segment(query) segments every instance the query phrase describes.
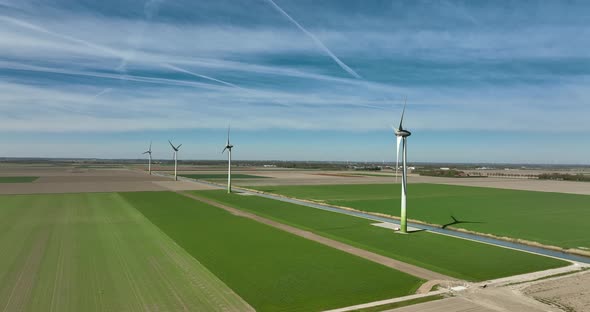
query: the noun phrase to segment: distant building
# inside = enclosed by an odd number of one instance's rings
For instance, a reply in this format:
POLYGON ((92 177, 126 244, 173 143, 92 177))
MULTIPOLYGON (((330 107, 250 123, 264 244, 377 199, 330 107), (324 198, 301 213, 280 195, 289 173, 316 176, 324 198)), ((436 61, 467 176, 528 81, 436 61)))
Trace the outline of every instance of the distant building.
POLYGON ((441 167, 440 170, 447 171, 451 169, 447 167, 441 167))

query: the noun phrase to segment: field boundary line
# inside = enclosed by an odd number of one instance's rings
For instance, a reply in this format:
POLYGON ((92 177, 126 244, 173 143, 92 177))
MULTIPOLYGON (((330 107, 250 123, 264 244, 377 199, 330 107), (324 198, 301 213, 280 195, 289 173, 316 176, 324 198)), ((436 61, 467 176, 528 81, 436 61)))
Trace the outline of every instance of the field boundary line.
MULTIPOLYGON (((388 299, 350 306, 346 307, 322 311, 325 312, 340 312, 355 311, 360 309, 364 309, 388 304, 408 301, 421 298, 439 295, 446 294, 452 291, 449 289, 442 289, 444 290, 439 290, 427 293, 410 295, 407 296, 388 299)), ((441 298, 441 300, 445 298, 441 298)))
POLYGON ((388 267, 420 278, 428 281, 431 280, 457 281, 458 279, 435 272, 410 264, 358 248, 314 233, 259 216, 258 215, 225 205, 218 202, 195 195, 182 192, 175 192, 184 196, 219 208, 223 209, 237 216, 245 217, 278 229, 339 250, 388 267))

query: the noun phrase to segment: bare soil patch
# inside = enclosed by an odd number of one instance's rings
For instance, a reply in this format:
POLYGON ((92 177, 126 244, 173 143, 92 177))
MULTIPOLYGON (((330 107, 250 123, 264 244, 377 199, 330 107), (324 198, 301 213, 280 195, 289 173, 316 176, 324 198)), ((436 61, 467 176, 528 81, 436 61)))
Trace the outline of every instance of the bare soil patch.
POLYGON ((34 174, 40 178, 31 183, 4 183, 0 189, 0 194, 33 194, 66 193, 107 192, 161 191, 165 191, 174 188, 181 190, 201 189, 200 185, 172 181, 167 177, 152 175, 143 172, 123 169, 89 169, 85 168, 81 169, 64 167, 65 168, 12 168, 0 171, 1 175, 24 176, 34 174))
POLYGON ((471 178, 469 179, 455 179, 455 181, 445 181, 443 182, 434 180, 434 181, 428 183, 437 183, 453 185, 472 186, 519 190, 523 190, 545 192, 552 192, 573 194, 590 195, 590 183, 586 182, 557 181, 522 179, 494 178, 486 178, 482 179, 476 178, 471 178))
MULTIPOLYGON (((451 178, 422 176, 411 174, 408 177, 408 183, 426 183, 481 187, 548 192, 553 192, 575 194, 590 195, 590 183, 565 181, 553 181, 529 179, 499 178, 494 177, 470 178, 451 178)), ((235 181, 235 185, 250 186, 281 185, 317 185, 340 184, 379 184, 396 183, 396 178, 379 176, 358 175, 335 171, 274 171, 270 172, 258 171, 250 171, 249 174, 254 174, 274 178, 272 179, 249 180, 235 181)), ((401 182, 398 177, 397 183, 401 182)))
POLYGON ((358 177, 358 175, 347 174, 341 173, 318 173, 314 175, 326 176, 341 177, 358 177))
POLYGON ((497 310, 493 310, 479 305, 463 298, 454 297, 420 304, 386 311, 405 312, 465 312, 497 312, 497 310))
POLYGON ((555 305, 567 311, 590 311, 590 270, 585 272, 569 276, 566 276, 537 283, 524 289, 524 293, 544 303, 555 305))

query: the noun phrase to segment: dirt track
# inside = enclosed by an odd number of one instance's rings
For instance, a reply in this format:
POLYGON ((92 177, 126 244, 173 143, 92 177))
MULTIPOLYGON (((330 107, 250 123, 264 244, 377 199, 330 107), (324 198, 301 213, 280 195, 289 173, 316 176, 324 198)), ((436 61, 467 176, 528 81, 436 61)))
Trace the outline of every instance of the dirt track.
POLYGON ((456 279, 442 274, 386 257, 339 242, 322 236, 268 219, 234 208, 216 202, 196 195, 179 192, 182 195, 208 204, 225 210, 235 215, 245 217, 296 235, 331 247, 360 257, 409 274, 425 280, 442 280, 451 281, 456 279))

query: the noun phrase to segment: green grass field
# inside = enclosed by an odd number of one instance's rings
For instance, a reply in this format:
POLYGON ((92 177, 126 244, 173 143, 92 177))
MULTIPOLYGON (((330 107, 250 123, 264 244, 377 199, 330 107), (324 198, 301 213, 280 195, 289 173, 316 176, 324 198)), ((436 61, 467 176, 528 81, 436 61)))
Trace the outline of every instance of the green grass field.
MULTIPOLYGON (((227 179, 227 174, 180 174, 180 176, 195 179, 205 179, 203 180, 212 179, 227 179)), ((232 174, 232 179, 267 179, 268 177, 254 175, 244 174, 232 174)))
POLYGON ((118 193, 94 193, 87 194, 17 195, 0 196, 0 307, 5 311, 181 311, 247 311, 250 307, 221 281, 152 224, 118 193))
POLYGON ((383 255, 451 276, 466 280, 479 281, 563 266, 569 263, 554 259, 466 240, 425 232, 413 233, 409 235, 394 234, 392 230, 372 226, 369 220, 255 196, 228 195, 222 191, 192 191, 196 194, 284 223, 288 224, 383 255))
POLYGON ((39 178, 40 177, 32 176, 19 176, 11 177, 3 176, 5 177, 0 177, 0 183, 29 183, 33 182, 39 178))
POLYGON ((126 193, 122 195, 149 219, 253 306, 257 311, 313 311, 341 307, 409 294, 414 292, 421 283, 417 278, 271 227, 246 218, 235 216, 223 210, 177 194, 165 192, 149 192, 145 193, 126 193))
MULTIPOLYGON (((430 184, 409 184, 408 189, 408 217, 434 224, 450 226, 485 233, 527 240, 567 248, 575 248, 579 247, 590 248, 590 233, 588 220, 590 220, 590 195, 580 195, 458 186, 430 184), (455 223, 452 217, 456 218, 459 222, 455 223)), ((274 186, 252 187, 259 190, 305 199, 317 200, 336 205, 349 207, 364 211, 382 213, 399 217, 400 207, 400 186, 391 184, 375 185, 274 186)))

